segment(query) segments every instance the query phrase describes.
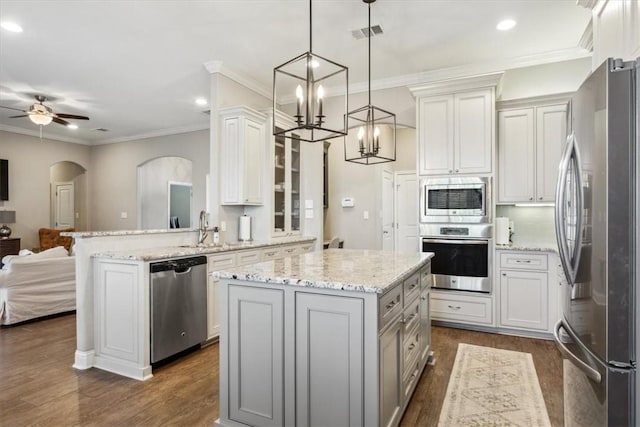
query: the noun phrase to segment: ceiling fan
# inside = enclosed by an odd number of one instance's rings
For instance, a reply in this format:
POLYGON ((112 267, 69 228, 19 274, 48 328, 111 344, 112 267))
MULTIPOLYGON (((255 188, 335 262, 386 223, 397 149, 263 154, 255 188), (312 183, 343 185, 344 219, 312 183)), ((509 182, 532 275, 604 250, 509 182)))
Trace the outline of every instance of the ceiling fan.
POLYGON ((48 99, 42 95, 34 95, 35 99, 38 101, 30 106, 28 110, 24 110, 10 107, 0 106, 2 108, 20 111, 27 114, 12 116, 8 118, 15 118, 28 117, 34 123, 41 126, 47 125, 53 121, 54 122, 66 126, 72 125, 66 119, 89 120, 89 117, 78 115, 59 113, 54 113, 51 108, 43 104, 48 99))

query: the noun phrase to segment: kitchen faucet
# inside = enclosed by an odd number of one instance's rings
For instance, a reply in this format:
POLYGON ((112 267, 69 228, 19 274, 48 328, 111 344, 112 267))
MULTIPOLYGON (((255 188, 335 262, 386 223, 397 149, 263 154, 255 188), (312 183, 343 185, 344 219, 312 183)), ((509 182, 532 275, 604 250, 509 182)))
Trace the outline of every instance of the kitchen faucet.
POLYGON ((207 230, 208 226, 207 214, 205 210, 200 210, 199 221, 198 246, 203 244, 205 239, 207 238, 208 234, 207 230))

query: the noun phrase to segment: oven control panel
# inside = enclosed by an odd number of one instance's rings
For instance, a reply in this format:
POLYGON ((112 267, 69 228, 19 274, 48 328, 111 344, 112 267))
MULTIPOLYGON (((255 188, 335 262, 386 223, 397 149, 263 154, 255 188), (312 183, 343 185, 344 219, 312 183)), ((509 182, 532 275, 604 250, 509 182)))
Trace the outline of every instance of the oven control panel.
POLYGON ((466 227, 441 227, 440 230, 440 234, 444 236, 469 236, 469 229, 466 227))

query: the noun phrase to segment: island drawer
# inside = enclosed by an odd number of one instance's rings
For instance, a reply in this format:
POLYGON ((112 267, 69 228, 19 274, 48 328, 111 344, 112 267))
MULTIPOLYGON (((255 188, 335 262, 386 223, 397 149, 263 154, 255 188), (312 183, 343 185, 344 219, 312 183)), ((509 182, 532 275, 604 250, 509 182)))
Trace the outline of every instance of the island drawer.
POLYGON ((242 266, 240 265, 245 265, 252 264, 260 262, 261 258, 261 250, 250 250, 248 251, 242 251, 237 254, 237 265, 242 266))
POLYGON ((405 309, 404 309, 402 322, 404 325, 404 329, 405 337, 409 335, 413 329, 419 325, 420 321, 420 307, 421 299, 417 298, 407 306, 405 303, 405 309))
POLYGON ((404 401, 407 401, 410 397, 412 392, 416 385, 418 381, 421 369, 421 364, 419 359, 410 365, 409 365, 405 375, 403 378, 403 383, 404 401))
POLYGON ((425 267, 422 271, 421 269, 420 277, 420 281, 421 289, 423 290, 429 288, 431 288, 433 284, 433 274, 432 276, 430 265, 428 266, 430 267, 425 267))
POLYGON ((410 371, 413 367, 415 362, 418 358, 420 351, 420 332, 416 327, 409 336, 405 336, 404 340, 403 349, 403 358, 404 362, 403 364, 404 368, 403 375, 404 376, 408 375, 410 371))
POLYGON ((537 270, 546 271, 547 269, 547 255, 545 254, 522 253, 512 252, 502 252, 500 255, 500 268, 515 269, 537 270))
POLYGON ((312 252, 313 250, 314 245, 311 241, 311 243, 307 243, 298 245, 298 253, 303 253, 312 252))
POLYGON ((381 330, 397 315, 401 313, 403 309, 402 300, 402 295, 403 287, 401 284, 395 286, 380 298, 378 303, 378 307, 379 329, 381 330))
POLYGON ((295 245, 291 245, 289 246, 285 246, 282 248, 283 256, 285 256, 286 257, 295 255, 299 253, 298 251, 298 247, 295 245))
POLYGON ((447 291, 439 292, 431 290, 431 302, 430 306, 432 319, 436 320, 453 321, 465 323, 493 325, 492 306, 492 302, 490 297, 471 295, 464 295, 449 293, 447 291))
POLYGON ((416 272, 411 276, 403 282, 404 304, 406 305, 412 301, 417 298, 420 293, 420 273, 416 272))

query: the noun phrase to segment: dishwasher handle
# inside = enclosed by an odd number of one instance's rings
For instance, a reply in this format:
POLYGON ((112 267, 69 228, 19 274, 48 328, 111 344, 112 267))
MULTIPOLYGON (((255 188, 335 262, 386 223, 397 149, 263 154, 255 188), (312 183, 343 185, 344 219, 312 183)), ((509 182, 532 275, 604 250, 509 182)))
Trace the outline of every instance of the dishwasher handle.
POLYGON ((173 271, 180 274, 186 273, 190 271, 192 266, 203 265, 207 264, 207 256, 197 256, 195 257, 183 258, 164 261, 156 262, 150 264, 150 273, 156 273, 164 271, 173 271))
POLYGON ((181 268, 176 268, 173 270, 175 274, 176 275, 180 275, 192 273, 191 272, 192 267, 183 267, 181 268))

